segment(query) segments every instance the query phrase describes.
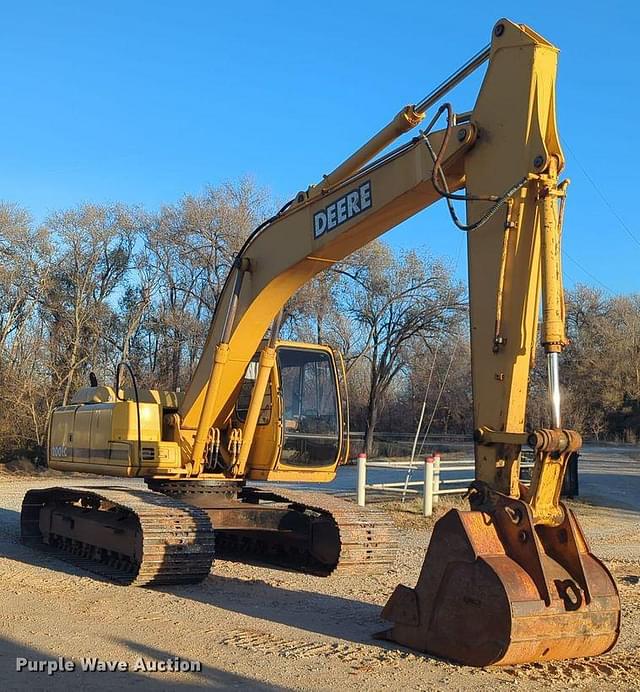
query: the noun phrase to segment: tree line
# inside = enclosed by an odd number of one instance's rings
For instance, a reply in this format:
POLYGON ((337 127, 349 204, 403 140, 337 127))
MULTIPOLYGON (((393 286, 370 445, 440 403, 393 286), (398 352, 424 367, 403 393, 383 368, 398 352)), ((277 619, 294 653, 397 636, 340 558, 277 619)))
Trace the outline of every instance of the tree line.
MULTIPOLYGON (((113 382, 118 361, 129 361, 141 386, 175 390, 185 389, 198 360, 215 306, 234 259, 248 234, 276 208, 267 191, 247 178, 207 189, 154 211, 120 204, 87 204, 53 213, 37 224, 26 209, 11 203, 0 204, 0 459, 7 461, 19 456, 43 459, 48 422, 54 406, 68 403, 76 389, 87 384, 90 371, 102 382, 113 382)), ((351 401, 351 430, 364 430, 366 451, 374 453, 374 430, 414 431, 427 389, 427 417, 431 432, 472 433, 466 287, 454 279, 451 266, 423 251, 400 251, 376 240, 307 284, 285 306, 282 337, 330 344, 343 355, 351 401)), ((578 287, 568 298, 568 327, 572 342, 563 359, 566 424, 597 438, 614 437, 634 440, 640 425, 640 296, 609 297, 590 287, 578 287)), ((530 417, 533 424, 547 420, 541 357, 531 379, 530 417)))

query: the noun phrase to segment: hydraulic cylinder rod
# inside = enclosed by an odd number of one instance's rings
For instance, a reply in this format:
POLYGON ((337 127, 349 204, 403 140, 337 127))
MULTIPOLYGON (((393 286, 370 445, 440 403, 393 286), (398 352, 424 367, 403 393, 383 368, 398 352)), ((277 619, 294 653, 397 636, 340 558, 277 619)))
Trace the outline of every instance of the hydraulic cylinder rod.
POLYGON ((454 73, 443 82, 414 107, 417 113, 423 113, 443 97, 447 93, 489 59, 491 48, 490 43, 476 54, 454 73))
POLYGON ((552 428, 561 429, 561 401, 559 375, 559 356, 558 352, 552 352, 547 354, 548 383, 551 409, 552 428))
POLYGON ((349 177, 400 136, 417 126, 423 119, 426 111, 452 89, 485 62, 490 58, 490 44, 474 56, 416 105, 403 108, 391 121, 352 155, 325 177, 322 182, 311 187, 308 191, 309 197, 322 191, 328 189, 349 177))

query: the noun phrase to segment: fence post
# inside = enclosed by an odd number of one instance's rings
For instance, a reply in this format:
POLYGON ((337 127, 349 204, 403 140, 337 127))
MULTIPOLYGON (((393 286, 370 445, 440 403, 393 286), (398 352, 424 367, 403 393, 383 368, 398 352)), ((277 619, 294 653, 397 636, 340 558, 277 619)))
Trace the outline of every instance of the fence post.
POLYGON ((434 461, 434 469, 433 492, 433 502, 434 504, 439 502, 440 478, 440 463, 441 461, 440 454, 436 452, 433 457, 434 461))
POLYGON ((357 466, 357 505, 364 507, 365 505, 365 497, 366 475, 366 464, 367 458, 365 453, 361 453, 358 455, 357 466))
POLYGON ((424 474, 423 505, 423 516, 431 516, 433 512, 433 491, 434 469, 434 460, 433 456, 429 456, 425 457, 424 474))

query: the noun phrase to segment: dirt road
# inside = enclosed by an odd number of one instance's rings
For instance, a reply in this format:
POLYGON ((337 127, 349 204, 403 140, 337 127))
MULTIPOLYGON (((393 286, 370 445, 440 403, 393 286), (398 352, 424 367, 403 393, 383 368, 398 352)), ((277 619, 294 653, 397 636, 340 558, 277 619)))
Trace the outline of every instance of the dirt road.
POLYGON ((640 681, 640 513, 578 504, 578 512, 595 553, 604 558, 616 577, 623 602, 624 629, 619 644, 611 654, 593 660, 487 670, 464 668, 371 640, 371 634, 385 626, 379 617, 381 607, 398 581, 413 585, 423 559, 430 531, 414 521, 404 528, 405 548, 395 571, 383 576, 322 579, 282 571, 217 561, 209 578, 202 585, 153 589, 127 588, 110 585, 53 558, 40 555, 18 543, 18 512, 22 496, 27 488, 53 485, 52 481, 4 477, 0 479, 0 582, 3 588, 0 620, 0 689, 113 689, 125 684, 141 690, 239 688, 262 690, 289 689, 471 689, 559 689, 638 690, 640 681), (174 658, 201 661, 202 672, 147 672, 131 670, 139 657, 149 662, 174 658), (34 660, 63 657, 77 668, 73 671, 56 673, 16 671, 16 657, 34 660), (79 670, 82 657, 97 657, 105 661, 125 661, 129 672, 84 672, 79 670))

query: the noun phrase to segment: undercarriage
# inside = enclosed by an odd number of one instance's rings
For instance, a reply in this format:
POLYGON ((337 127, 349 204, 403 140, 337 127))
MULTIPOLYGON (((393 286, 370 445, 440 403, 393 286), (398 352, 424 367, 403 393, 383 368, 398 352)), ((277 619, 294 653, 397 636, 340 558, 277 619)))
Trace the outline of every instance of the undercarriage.
POLYGON ((96 489, 87 487, 32 490, 24 497, 22 513, 22 538, 24 542, 56 554, 66 560, 118 583, 140 585, 200 582, 209 574, 214 556, 214 541, 216 557, 242 562, 275 566, 319 576, 354 573, 363 574, 383 573, 393 566, 398 547, 396 531, 388 517, 381 511, 361 508, 352 503, 323 493, 287 490, 276 492, 230 483, 187 481, 165 481, 148 479, 149 490, 135 490, 116 486, 96 489))

